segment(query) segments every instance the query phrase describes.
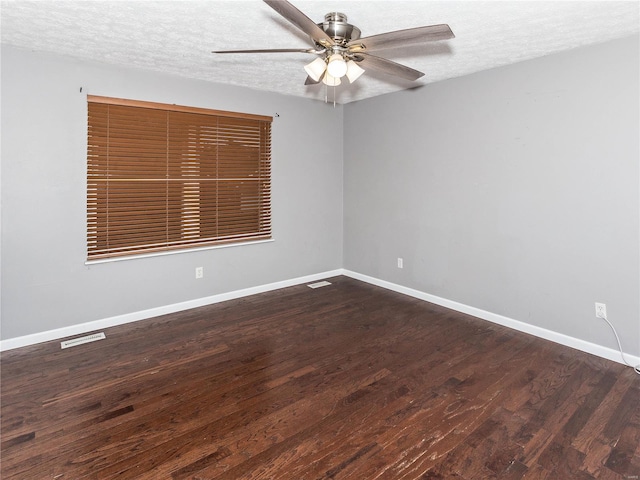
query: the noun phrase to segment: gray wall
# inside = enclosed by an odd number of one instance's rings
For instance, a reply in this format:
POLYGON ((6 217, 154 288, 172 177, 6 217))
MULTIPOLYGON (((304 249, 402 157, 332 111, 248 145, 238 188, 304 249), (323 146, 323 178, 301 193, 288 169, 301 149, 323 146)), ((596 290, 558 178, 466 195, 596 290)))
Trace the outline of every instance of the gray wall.
POLYGON ((81 63, 60 57, 33 53, 2 46, 2 145, 1 149, 2 169, 2 340, 289 279, 339 268, 342 264, 342 151, 325 156, 318 131, 342 143, 342 109, 296 98, 130 70, 81 63), (86 170, 86 94, 110 96, 275 116, 272 129, 273 242, 86 266, 85 226, 86 170), (198 265, 205 268, 205 279, 195 281, 194 270, 198 265))
POLYGON ((607 303, 608 316, 619 332, 626 353, 640 354, 639 163, 639 40, 634 37, 593 46, 347 105, 344 114, 344 144, 344 268, 617 350, 610 328, 594 316, 594 301, 607 303), (396 257, 404 257, 404 269, 397 269, 396 257))
POLYGON ((593 301, 604 302, 628 353, 640 353, 640 216, 638 36, 442 82, 333 109, 319 102, 87 63, 2 46, 2 165, 1 336, 2 340, 339 268, 345 268, 598 344, 616 348, 607 326, 594 318, 593 301), (85 254, 86 93, 279 116, 273 123, 273 206, 274 242, 86 266, 85 254), (340 151, 328 155, 320 148, 324 137, 344 141, 344 161, 340 151), (205 266, 205 279, 194 280, 194 267, 205 266), (405 269, 396 269, 396 257, 404 257, 405 269))

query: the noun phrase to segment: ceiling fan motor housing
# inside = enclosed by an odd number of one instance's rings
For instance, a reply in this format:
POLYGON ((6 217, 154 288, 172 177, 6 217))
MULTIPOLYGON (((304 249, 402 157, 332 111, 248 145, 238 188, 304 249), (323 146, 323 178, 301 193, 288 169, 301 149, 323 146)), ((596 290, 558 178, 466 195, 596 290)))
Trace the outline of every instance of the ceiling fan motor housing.
POLYGON ((337 45, 344 46, 349 42, 360 38, 361 33, 360 29, 346 22, 348 17, 344 14, 339 12, 330 12, 325 15, 325 19, 323 23, 319 23, 318 26, 328 35, 333 38, 337 45))

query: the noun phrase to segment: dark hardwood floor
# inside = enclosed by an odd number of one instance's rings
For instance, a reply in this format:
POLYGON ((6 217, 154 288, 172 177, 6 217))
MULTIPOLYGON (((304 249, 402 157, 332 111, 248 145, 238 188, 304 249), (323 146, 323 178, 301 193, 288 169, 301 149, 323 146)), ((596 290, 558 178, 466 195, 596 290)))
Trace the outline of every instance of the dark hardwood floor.
POLYGON ((632 479, 640 477, 640 378, 631 368, 345 277, 336 277, 332 285, 314 290, 302 285, 108 329, 105 340, 61 350, 59 341, 4 352, 1 357, 1 478, 6 479, 161 479, 165 478, 310 480, 329 479, 632 479))

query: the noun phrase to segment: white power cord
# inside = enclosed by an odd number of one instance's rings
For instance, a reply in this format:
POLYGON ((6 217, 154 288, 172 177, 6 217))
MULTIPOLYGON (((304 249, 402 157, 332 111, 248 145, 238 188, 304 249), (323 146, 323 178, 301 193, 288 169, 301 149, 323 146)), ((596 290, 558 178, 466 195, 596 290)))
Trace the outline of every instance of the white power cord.
POLYGON ((623 362, 628 366, 633 368, 635 372, 635 373, 640 375, 640 364, 636 365, 635 366, 627 362, 627 361, 624 355, 619 337, 614 327, 607 319, 603 317, 598 317, 600 318, 606 322, 610 327, 614 334, 618 344, 619 349, 623 362))

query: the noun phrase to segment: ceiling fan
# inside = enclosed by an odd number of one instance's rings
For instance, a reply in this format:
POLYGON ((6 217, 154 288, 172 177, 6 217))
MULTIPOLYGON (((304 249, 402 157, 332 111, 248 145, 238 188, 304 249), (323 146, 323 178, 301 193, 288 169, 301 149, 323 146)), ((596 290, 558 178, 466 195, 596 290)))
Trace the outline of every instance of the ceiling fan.
POLYGON ((317 55, 316 59, 304 67, 308 75, 305 85, 310 85, 322 82, 330 86, 338 86, 345 75, 352 84, 367 69, 413 81, 423 76, 424 73, 384 58, 370 54, 382 50, 453 38, 454 34, 448 25, 443 24, 419 27, 388 32, 367 37, 360 38, 361 30, 357 27, 348 23, 346 14, 336 12, 327 13, 323 22, 317 24, 286 0, 263 0, 275 11, 310 37, 312 48, 306 49, 266 49, 213 51, 219 54, 242 53, 279 53, 296 52, 317 55))

